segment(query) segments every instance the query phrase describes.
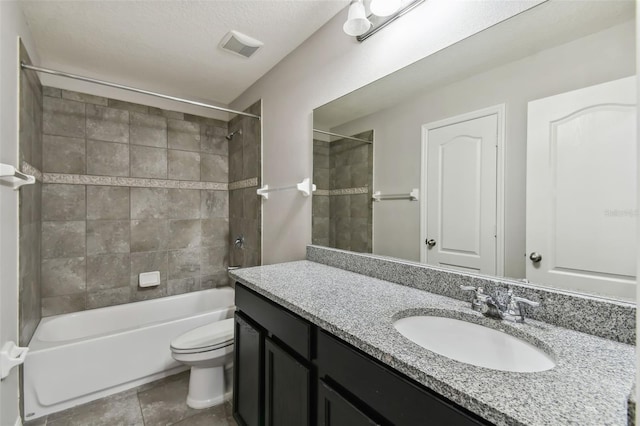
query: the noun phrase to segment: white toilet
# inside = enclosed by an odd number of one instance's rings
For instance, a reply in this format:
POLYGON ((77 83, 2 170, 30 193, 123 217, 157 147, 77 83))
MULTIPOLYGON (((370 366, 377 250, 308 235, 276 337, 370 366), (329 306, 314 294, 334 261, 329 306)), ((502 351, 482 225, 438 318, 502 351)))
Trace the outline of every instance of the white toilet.
POLYGON ((183 334, 172 341, 170 347, 174 359, 191 367, 187 405, 192 408, 199 409, 210 407, 222 403, 225 399, 225 365, 231 365, 233 360, 234 340, 234 319, 230 318, 193 329, 183 334))

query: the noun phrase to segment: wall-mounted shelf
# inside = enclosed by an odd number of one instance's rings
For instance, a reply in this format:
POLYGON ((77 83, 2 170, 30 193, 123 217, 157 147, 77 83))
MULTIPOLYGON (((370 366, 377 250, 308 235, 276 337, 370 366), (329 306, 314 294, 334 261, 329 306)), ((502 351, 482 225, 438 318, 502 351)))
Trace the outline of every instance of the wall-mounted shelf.
POLYGON ((34 184, 36 180, 34 176, 28 175, 21 172, 11 165, 0 163, 0 178, 9 182, 13 184, 13 188, 17 190, 24 185, 30 184, 34 184))
POLYGON ((290 190, 294 189, 299 191, 306 197, 312 194, 312 192, 316 190, 316 185, 311 183, 310 178, 305 178, 302 182, 292 185, 285 186, 281 187, 269 188, 269 186, 265 185, 261 188, 257 190, 257 194, 263 197, 263 199, 268 199, 269 193, 290 190))
POLYGON ((379 191, 374 192, 372 196, 372 201, 396 200, 400 200, 419 201, 419 188, 413 188, 410 193, 396 194, 384 194, 379 191))

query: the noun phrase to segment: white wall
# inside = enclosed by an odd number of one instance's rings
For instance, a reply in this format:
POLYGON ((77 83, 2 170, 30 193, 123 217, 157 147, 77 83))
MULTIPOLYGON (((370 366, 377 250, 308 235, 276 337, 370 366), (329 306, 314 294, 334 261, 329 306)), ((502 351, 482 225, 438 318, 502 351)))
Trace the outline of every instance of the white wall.
MULTIPOLYGON (((636 350, 636 383, 635 390, 636 392, 635 399, 636 404, 640 397, 640 386, 637 385, 640 383, 640 351, 636 350)), ((640 291, 636 290, 637 303, 636 318, 636 335, 640 325, 640 298, 640 291)), ((637 251, 638 260, 637 285, 640 285, 640 250, 637 251)), ((640 28, 636 23, 636 46, 640 46, 640 28)), ((637 73, 637 99, 640 99, 640 73, 637 73)), ((637 187, 638 191, 638 195, 637 199, 640 207, 640 173, 638 173, 637 178, 638 183, 637 187)), ((640 108, 637 108, 637 122, 638 130, 637 135, 640 135, 640 108)), ((635 424, 640 426, 640 411, 636 408, 635 424)), ((640 247, 640 216, 637 217, 638 223, 637 229, 638 235, 638 247, 640 247)), ((640 70, 640 55, 636 55, 636 70, 640 70)), ((640 21, 640 8, 636 7, 636 22, 640 21)), ((640 170, 640 149, 637 150, 638 162, 638 166, 636 170, 640 170)))
MULTIPOLYGON (((18 37, 21 37, 32 59, 36 62, 37 58, 26 22, 16 1, 0 1, 0 162, 16 165, 18 161, 18 106, 19 64, 18 37)), ((0 345, 9 340, 18 342, 18 193, 9 188, 0 186, 0 345)), ((19 415, 18 386, 18 370, 14 369, 9 377, 0 382, 0 425, 14 425, 19 415)))
MULTIPOLYGON (((344 34, 342 26, 346 17, 345 9, 276 66, 231 104, 234 109, 244 109, 260 98, 263 102, 263 183, 275 186, 292 184, 312 175, 312 110, 319 106, 390 73, 529 8, 542 1, 513 1, 429 0, 362 44, 344 34)), ((311 242, 311 198, 304 198, 294 192, 281 192, 263 202, 263 263, 267 264, 304 258, 306 245, 311 242)))
MULTIPOLYGON (((547 50, 430 92, 421 94, 398 105, 340 126, 330 130, 343 134, 354 134, 373 128, 375 132, 374 155, 374 190, 394 193, 420 187, 421 125, 502 103, 506 103, 505 234, 505 276, 521 278, 525 276, 525 203, 527 103, 532 100, 632 75, 635 71, 635 26, 633 20, 628 22, 547 50)), ((374 203, 374 253, 420 261, 420 232, 419 203, 374 203)))

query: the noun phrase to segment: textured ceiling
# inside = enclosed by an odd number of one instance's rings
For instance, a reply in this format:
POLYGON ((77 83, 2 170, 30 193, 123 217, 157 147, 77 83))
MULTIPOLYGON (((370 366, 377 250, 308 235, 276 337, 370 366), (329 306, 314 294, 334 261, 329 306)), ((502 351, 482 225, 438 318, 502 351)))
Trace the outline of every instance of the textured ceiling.
POLYGON ((21 3, 43 66, 70 71, 150 90, 160 91, 179 96, 208 100, 228 104, 348 4, 348 0, 301 0, 117 1, 44 1, 22 0, 21 3), (218 46, 223 36, 232 28, 264 42, 264 46, 249 60, 221 50, 218 46))

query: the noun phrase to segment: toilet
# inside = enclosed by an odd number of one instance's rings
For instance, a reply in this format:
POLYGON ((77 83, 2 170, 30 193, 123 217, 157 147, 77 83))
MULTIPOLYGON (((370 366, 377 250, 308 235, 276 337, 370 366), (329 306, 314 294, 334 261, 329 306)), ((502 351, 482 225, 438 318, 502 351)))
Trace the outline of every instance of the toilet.
POLYGON ((230 318, 202 326, 189 331, 174 339, 170 345, 172 356, 175 360, 191 367, 187 403, 190 408, 200 409, 210 407, 222 403, 225 399, 225 366, 230 366, 233 360, 234 340, 234 319, 230 318))

